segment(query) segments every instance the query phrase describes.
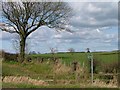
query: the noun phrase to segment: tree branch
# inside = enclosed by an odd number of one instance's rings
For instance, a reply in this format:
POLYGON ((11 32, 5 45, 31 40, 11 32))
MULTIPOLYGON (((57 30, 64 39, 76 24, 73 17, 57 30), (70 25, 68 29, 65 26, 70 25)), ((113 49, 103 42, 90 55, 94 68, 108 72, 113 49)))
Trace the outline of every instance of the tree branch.
POLYGON ((1 30, 4 31, 11 33, 16 33, 16 31, 11 31, 5 28, 0 27, 1 30))

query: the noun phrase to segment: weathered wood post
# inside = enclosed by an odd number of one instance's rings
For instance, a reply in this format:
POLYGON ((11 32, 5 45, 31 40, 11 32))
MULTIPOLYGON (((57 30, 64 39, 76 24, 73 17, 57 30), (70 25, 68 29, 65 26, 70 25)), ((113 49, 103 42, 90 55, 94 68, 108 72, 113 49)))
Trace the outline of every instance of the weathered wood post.
POLYGON ((90 67, 91 77, 91 81, 93 85, 93 56, 88 47, 87 50, 87 56, 90 63, 90 67))

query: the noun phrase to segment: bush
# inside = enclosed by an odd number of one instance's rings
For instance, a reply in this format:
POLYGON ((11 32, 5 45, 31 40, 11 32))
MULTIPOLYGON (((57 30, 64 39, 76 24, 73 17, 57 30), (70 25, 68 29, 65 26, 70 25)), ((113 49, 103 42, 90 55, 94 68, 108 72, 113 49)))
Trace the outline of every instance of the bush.
POLYGON ((102 63, 101 67, 102 71, 102 72, 107 73, 115 73, 116 71, 116 74, 119 69, 118 62, 113 62, 111 63, 102 63))
POLYGON ((2 53, 2 58, 6 61, 18 61, 18 54, 13 54, 5 52, 2 53))

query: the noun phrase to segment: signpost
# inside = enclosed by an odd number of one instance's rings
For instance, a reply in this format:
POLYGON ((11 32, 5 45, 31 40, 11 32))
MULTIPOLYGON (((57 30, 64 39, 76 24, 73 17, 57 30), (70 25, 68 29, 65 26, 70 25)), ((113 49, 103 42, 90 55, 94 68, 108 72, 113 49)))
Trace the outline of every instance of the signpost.
POLYGON ((91 81, 93 85, 93 56, 88 47, 87 50, 87 56, 90 61, 90 65, 91 75, 91 81))

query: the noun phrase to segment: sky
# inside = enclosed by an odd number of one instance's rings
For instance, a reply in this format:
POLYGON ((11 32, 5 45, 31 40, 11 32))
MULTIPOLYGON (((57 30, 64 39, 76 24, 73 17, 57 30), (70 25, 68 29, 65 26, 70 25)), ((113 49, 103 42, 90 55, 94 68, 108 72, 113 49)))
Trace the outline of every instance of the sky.
MULTIPOLYGON (((69 48, 71 48, 75 49, 76 52, 85 51, 86 51, 86 48, 90 48, 91 51, 108 51, 117 50, 118 48, 118 3, 116 2, 68 2, 71 7, 73 8, 73 12, 74 14, 70 19, 69 25, 70 29, 74 31, 75 32, 71 33, 66 31, 57 32, 55 29, 51 29, 45 26, 40 27, 39 29, 34 32, 29 36, 27 41, 28 45, 28 51, 34 51, 42 53, 48 53, 50 52, 50 48, 55 48, 60 52, 68 51, 69 48)), ((11 52, 15 53, 16 51, 14 48, 13 44, 13 40, 17 38, 18 36, 15 34, 8 34, 10 33, 0 31, 0 49, 9 52, 11 52)), ((3 20, 1 16, 0 18, 0 22, 3 22, 3 20)))

